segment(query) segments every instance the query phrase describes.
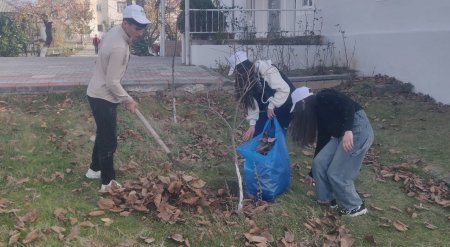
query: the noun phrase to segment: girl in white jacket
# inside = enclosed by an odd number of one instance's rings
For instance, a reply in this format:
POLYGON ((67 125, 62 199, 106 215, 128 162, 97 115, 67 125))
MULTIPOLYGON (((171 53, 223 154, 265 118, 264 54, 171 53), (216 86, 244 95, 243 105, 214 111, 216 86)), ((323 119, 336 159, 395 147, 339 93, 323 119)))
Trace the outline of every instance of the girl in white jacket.
POLYGON ((248 113, 246 118, 249 122, 249 128, 244 134, 243 139, 247 140, 257 135, 262 132, 267 119, 271 119, 276 116, 281 126, 286 130, 291 119, 290 111, 292 106, 292 101, 290 97, 291 92, 295 90, 295 88, 286 76, 279 71, 271 62, 271 60, 258 60, 254 63, 250 62, 247 57, 246 53, 242 51, 238 51, 227 59, 230 64, 229 76, 235 72, 235 87, 236 99, 243 104, 248 113))

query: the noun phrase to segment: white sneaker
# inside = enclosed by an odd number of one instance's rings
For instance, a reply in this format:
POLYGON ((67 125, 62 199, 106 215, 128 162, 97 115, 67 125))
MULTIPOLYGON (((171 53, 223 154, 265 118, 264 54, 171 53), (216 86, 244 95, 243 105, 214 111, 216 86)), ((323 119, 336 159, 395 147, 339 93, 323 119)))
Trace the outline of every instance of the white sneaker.
POLYGON ((97 192, 103 193, 107 193, 110 189, 112 190, 117 189, 122 187, 122 185, 116 181, 115 180, 111 180, 109 184, 107 185, 103 185, 102 183, 100 190, 97 192))
POLYGON ((93 171, 93 170, 89 168, 89 169, 85 175, 87 178, 92 179, 97 179, 101 178, 101 173, 100 169, 99 171, 93 171))

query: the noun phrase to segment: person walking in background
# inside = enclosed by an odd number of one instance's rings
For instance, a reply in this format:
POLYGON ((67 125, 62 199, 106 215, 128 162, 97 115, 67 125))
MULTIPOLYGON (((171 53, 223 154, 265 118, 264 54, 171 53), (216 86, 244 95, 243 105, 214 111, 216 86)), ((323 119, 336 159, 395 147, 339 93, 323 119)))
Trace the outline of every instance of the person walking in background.
POLYGON ((101 41, 101 40, 97 35, 96 33, 95 36, 93 39, 93 44, 95 48, 95 54, 98 54, 99 45, 101 41))
POLYGON ((356 191, 354 182, 359 173, 365 155, 374 140, 374 134, 370 123, 364 111, 360 105, 345 95, 333 89, 325 89, 314 95, 307 86, 296 89, 292 94, 293 108, 292 106, 293 119, 289 128, 289 132, 294 142, 303 146, 313 145, 317 140, 315 152, 312 164, 312 173, 306 177, 305 181, 315 181, 315 192, 318 202, 322 204, 328 204, 333 208, 337 207, 336 199, 341 206, 340 215, 356 216, 368 213, 365 205, 356 191))
POLYGON ((120 185, 115 179, 115 172, 113 162, 114 155, 117 145, 117 106, 122 102, 129 111, 134 112, 137 108, 137 104, 134 100, 124 89, 121 84, 122 79, 125 73, 129 60, 130 55, 129 48, 131 41, 136 39, 142 35, 146 27, 150 22, 147 18, 142 7, 135 5, 128 5, 123 12, 123 20, 122 24, 114 27, 103 37, 102 45, 96 60, 93 76, 88 84, 87 93, 88 100, 96 123, 96 137, 92 155, 92 160, 88 171, 85 177, 92 178, 101 178, 101 187, 99 192, 105 192, 112 187, 120 187, 120 185))
POLYGON ((290 97, 291 93, 295 88, 287 77, 282 73, 272 64, 271 60, 258 60, 254 63, 249 61, 245 52, 241 51, 237 51, 227 59, 230 65, 229 76, 235 72, 235 92, 237 100, 240 100, 243 105, 247 110, 247 119, 250 125, 248 129, 244 134, 243 139, 247 140, 261 133, 267 120, 276 116, 281 126, 286 131, 291 119, 290 111, 292 104, 290 97))

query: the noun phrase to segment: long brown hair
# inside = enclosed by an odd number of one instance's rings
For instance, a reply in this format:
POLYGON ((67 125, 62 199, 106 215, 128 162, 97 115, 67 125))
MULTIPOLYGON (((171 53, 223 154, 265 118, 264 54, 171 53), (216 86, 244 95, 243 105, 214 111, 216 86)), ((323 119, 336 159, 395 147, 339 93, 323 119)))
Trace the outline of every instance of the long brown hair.
POLYGON ((317 124, 316 101, 316 95, 312 95, 302 100, 297 102, 293 114, 293 118, 289 126, 289 132, 294 142, 298 144, 302 147, 313 145, 315 143, 317 134, 317 124))

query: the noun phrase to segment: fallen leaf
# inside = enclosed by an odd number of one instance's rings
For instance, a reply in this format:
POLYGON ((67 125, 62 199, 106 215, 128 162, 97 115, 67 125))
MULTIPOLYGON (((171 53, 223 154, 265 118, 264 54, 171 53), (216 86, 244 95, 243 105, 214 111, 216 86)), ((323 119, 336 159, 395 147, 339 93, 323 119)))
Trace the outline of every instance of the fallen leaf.
POLYGON ((374 236, 372 235, 366 235, 364 238, 365 240, 375 245, 377 245, 377 241, 376 241, 374 236))
POLYGON ((401 151, 394 149, 389 149, 389 153, 392 154, 400 154, 401 152, 401 151))
POLYGON ((66 231, 66 229, 60 226, 53 226, 52 225, 51 230, 56 233, 61 234, 66 231))
POLYGON ((393 225, 395 228, 396 229, 401 232, 407 231, 408 230, 408 226, 400 221, 396 220, 398 221, 395 221, 394 220, 393 225))
POLYGON ((284 239, 289 243, 293 243, 295 239, 295 235, 291 232, 285 232, 284 239))
POLYGON ((104 223, 105 226, 110 226, 113 222, 113 220, 109 218, 101 218, 101 219, 104 223))
POLYGON ((20 232, 16 230, 9 232, 10 237, 9 240, 8 245, 11 246, 16 243, 18 242, 20 236, 20 232))
POLYGON ((22 242, 24 244, 28 244, 38 239, 41 235, 39 230, 35 229, 28 233, 22 242))
POLYGON ((67 241, 71 241, 77 238, 80 234, 80 227, 81 226, 77 225, 72 228, 70 233, 66 238, 67 241))
POLYGON ((400 209, 394 206, 390 206, 390 208, 395 210, 401 213, 402 213, 404 212, 400 209))
POLYGON ((192 180, 191 185, 195 188, 200 189, 204 187, 206 184, 206 182, 202 181, 204 180, 198 179, 193 181, 192 180))
POLYGON ((302 152, 305 156, 310 157, 311 157, 315 154, 314 153, 308 150, 302 150, 302 152))
POLYGON ((118 245, 118 247, 131 247, 136 245, 136 241, 131 239, 128 239, 118 245))
POLYGON ((134 170, 140 166, 135 162, 133 161, 129 161, 129 162, 119 167, 119 170, 123 172, 131 171, 134 170))
POLYGON ((89 221, 84 221, 80 223, 80 226, 85 227, 91 227, 92 228, 96 226, 91 222, 89 221))
POLYGON ((244 234, 244 235, 248 242, 251 243, 267 243, 267 239, 266 238, 262 236, 258 236, 247 233, 244 234))
POLYGON ((155 238, 140 237, 146 244, 150 244, 155 242, 156 241, 155 238))
POLYGON ((180 234, 174 234, 169 238, 177 242, 182 243, 184 242, 184 239, 182 235, 180 234))
POLYGON ((391 225, 383 223, 381 223, 377 225, 380 227, 385 228, 390 228, 391 226, 391 225))
POLYGON ((65 216, 66 212, 66 210, 62 208, 56 208, 53 213, 54 213, 54 214, 56 217, 57 218, 64 221, 65 220, 66 220, 65 216))
POLYGON ((60 226, 52 226, 50 229, 57 234, 58 234, 58 238, 59 240, 63 240, 64 238, 64 234, 62 233, 66 231, 66 229, 60 226))
POLYGON ((96 210, 89 212, 89 216, 95 216, 93 217, 97 216, 100 216, 105 214, 105 212, 100 210, 96 210))
POLYGON ((355 239, 351 236, 353 235, 348 234, 344 234, 344 235, 340 237, 340 247, 349 247, 353 246, 353 245, 355 241, 355 239))
POLYGON ((31 223, 37 220, 38 216, 39 216, 38 212, 34 209, 33 210, 25 215, 26 216, 20 217, 20 220, 25 223, 31 223))
POLYGON ((1 198, 0 196, 0 207, 5 207, 11 202, 7 199, 5 198, 1 198))
POLYGON ((372 196, 370 193, 362 193, 362 197, 364 198, 368 198, 372 196))
POLYGON ((122 216, 126 217, 130 215, 130 212, 128 211, 122 211, 121 213, 120 211, 120 216, 122 216))
POLYGON ((432 230, 438 229, 439 228, 429 223, 426 223, 425 227, 432 230))
POLYGON ((113 208, 115 204, 113 200, 108 198, 100 198, 98 202, 97 201, 97 205, 98 205, 100 209, 109 209, 113 208))
POLYGON ((70 219, 69 217, 69 221, 71 225, 76 225, 74 224, 78 223, 78 219, 76 218, 71 217, 70 219))
POLYGON ((384 209, 377 207, 373 205, 370 205, 371 208, 377 211, 384 211, 384 209))

